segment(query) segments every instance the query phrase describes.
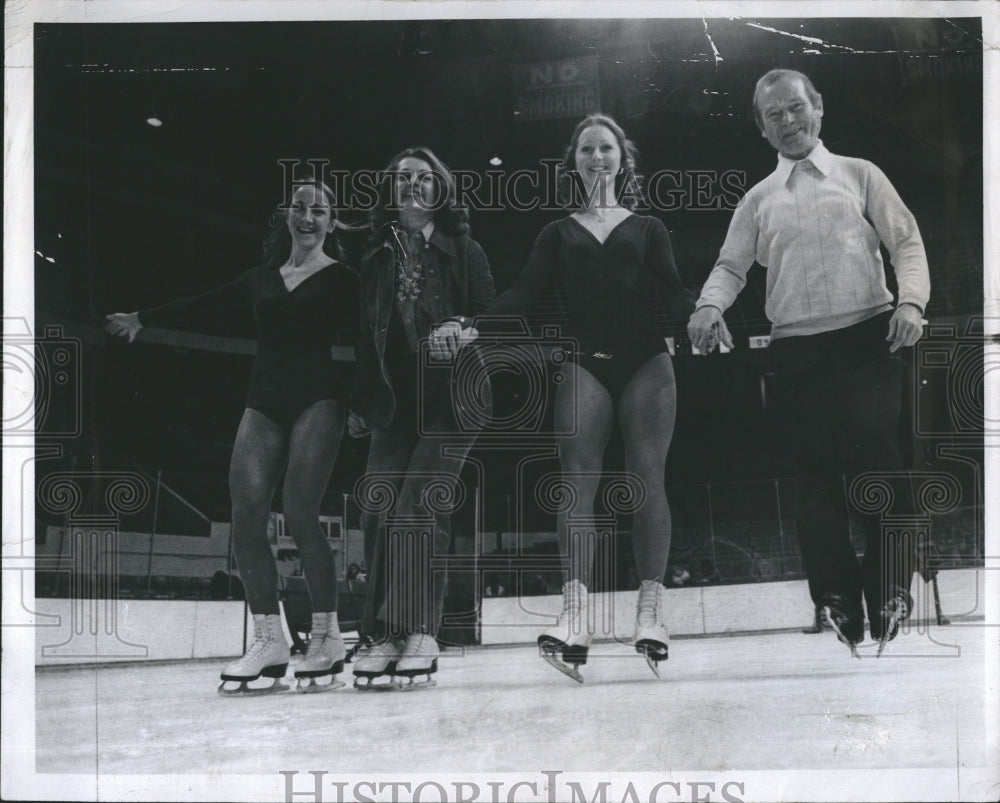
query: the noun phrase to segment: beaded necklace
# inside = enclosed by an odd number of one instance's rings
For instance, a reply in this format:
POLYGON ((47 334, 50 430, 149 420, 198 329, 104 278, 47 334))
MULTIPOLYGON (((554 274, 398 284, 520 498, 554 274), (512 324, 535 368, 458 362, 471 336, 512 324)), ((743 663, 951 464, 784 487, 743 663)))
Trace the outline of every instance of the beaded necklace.
POLYGON ((420 295, 424 285, 423 254, 419 248, 414 249, 415 253, 411 253, 406 244, 405 232, 394 225, 390 225, 394 242, 393 250, 397 273, 397 298, 402 303, 416 300, 420 295), (407 271, 407 258, 408 254, 412 270, 407 271))

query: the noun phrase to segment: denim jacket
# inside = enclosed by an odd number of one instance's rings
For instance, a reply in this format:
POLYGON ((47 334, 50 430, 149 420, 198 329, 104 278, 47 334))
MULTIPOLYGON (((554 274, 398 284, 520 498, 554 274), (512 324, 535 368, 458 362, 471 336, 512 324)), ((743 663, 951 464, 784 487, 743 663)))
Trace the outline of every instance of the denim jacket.
MULTIPOLYGON (((386 228, 387 238, 366 252, 361 261, 361 280, 359 298, 361 308, 359 338, 356 349, 356 367, 351 406, 370 426, 384 430, 393 420, 396 401, 385 360, 386 342, 395 298, 396 268, 391 240, 392 233, 386 228)), ((485 253, 476 241, 466 236, 450 237, 437 225, 425 246, 424 259, 424 286, 416 302, 418 337, 427 338, 434 327, 450 317, 477 315, 486 309, 495 297, 495 286, 485 253)))

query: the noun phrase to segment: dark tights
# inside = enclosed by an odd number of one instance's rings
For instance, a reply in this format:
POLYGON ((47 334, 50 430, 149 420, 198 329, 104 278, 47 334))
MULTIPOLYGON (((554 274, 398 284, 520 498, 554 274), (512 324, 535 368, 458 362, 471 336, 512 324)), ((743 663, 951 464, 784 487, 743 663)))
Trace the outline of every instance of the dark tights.
POLYGON ((344 429, 345 413, 343 405, 335 400, 322 400, 301 412, 290 433, 262 413, 252 409, 245 410, 235 441, 230 467, 230 485, 234 552, 245 588, 250 609, 255 614, 278 614, 278 575, 274 556, 267 538, 267 525, 273 497, 284 471, 283 504, 286 527, 297 546, 314 611, 334 611, 337 607, 337 585, 333 555, 319 524, 320 504, 336 459, 344 429))
MULTIPOLYGON (((665 491, 665 464, 676 417, 676 389, 670 355, 662 353, 648 360, 629 381, 618 401, 618 417, 624 437, 626 471, 639 479, 645 492, 645 501, 633 515, 632 541, 639 580, 662 580, 666 570, 671 538, 671 519, 665 491)), ((603 457, 614 421, 614 401, 606 388, 584 368, 570 363, 570 374, 556 392, 557 431, 576 431, 574 436, 559 439, 562 479, 575 489, 577 501, 572 510, 560 514, 558 522, 558 536, 569 579, 579 579, 587 586, 596 545, 595 539, 583 535, 594 516, 594 500, 601 476, 603 457), (578 416, 575 428, 571 419, 578 416)))

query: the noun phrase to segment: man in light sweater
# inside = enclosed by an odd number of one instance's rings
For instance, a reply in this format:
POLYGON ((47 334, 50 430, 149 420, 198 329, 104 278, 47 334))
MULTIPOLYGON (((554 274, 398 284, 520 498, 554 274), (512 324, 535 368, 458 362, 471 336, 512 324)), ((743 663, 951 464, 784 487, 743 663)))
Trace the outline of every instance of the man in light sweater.
POLYGON ((819 139, 823 110, 822 98, 806 75, 790 70, 771 70, 756 83, 753 112, 763 137, 779 152, 776 170, 748 191, 736 210, 718 259, 703 288, 688 327, 693 346, 709 354, 720 342, 731 348, 734 343, 722 316, 745 284, 747 272, 755 261, 767 270, 765 311, 772 323, 771 348, 782 387, 797 466, 797 530, 810 592, 820 617, 853 652, 864 636, 863 596, 873 637, 883 645, 895 636, 913 604, 908 591, 912 570, 910 544, 885 544, 879 520, 865 521, 866 551, 860 566, 850 540, 843 476, 869 471, 884 472, 898 505, 913 505, 898 445, 904 359, 921 336, 923 312, 929 297, 929 271, 917 223, 884 174, 869 161, 831 154, 819 139), (898 286, 898 302, 887 289, 879 242, 888 249, 898 286))

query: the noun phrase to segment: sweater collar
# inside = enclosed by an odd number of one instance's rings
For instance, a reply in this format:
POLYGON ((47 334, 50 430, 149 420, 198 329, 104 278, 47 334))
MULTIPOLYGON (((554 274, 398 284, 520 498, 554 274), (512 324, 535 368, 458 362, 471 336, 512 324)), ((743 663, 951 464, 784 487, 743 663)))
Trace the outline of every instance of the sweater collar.
POLYGON ((778 164, 775 171, 783 184, 787 183, 796 165, 809 163, 824 176, 829 176, 832 159, 832 155, 825 147, 821 140, 808 155, 800 159, 792 159, 778 153, 778 164))

